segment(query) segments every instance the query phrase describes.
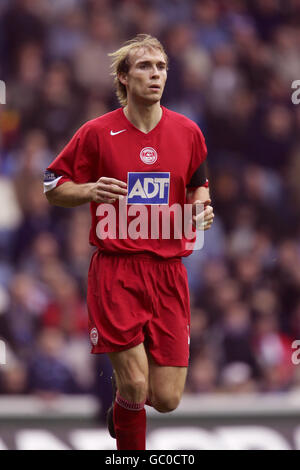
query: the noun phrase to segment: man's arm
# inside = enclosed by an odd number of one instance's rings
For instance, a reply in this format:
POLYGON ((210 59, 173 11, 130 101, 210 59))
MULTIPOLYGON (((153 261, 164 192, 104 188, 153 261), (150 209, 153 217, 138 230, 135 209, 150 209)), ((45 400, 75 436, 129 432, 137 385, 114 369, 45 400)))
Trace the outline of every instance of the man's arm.
POLYGON ((210 200, 210 194, 209 187, 203 186, 199 186, 201 187, 193 188, 188 188, 187 186, 187 201, 192 204, 198 200, 199 201, 203 201, 210 200))
POLYGON ((101 177, 98 181, 93 183, 77 184, 71 181, 67 181, 60 185, 46 192, 46 196, 50 204, 70 208, 89 202, 93 201, 97 203, 113 203, 118 199, 123 198, 127 193, 127 185, 125 182, 117 180, 113 178, 101 177))
POLYGON ((48 201, 50 204, 69 208, 77 206, 91 201, 90 196, 91 183, 82 184, 78 184, 68 181, 61 185, 45 193, 48 201))

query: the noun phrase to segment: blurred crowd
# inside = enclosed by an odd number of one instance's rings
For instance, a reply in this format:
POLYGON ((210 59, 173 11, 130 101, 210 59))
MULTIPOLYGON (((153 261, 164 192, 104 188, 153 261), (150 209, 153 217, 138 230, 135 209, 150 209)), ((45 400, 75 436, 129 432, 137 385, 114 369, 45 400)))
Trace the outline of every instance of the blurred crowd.
POLYGON ((90 218, 88 205, 73 210, 49 206, 42 189, 42 175, 44 170, 82 124, 119 106, 114 93, 107 54, 138 33, 151 33, 163 42, 170 60, 167 84, 162 104, 195 120, 203 131, 207 141, 211 192, 216 216, 213 228, 205 234, 204 249, 194 252, 185 262, 190 280, 192 316, 191 329, 191 360, 186 391, 190 393, 219 392, 283 392, 300 386, 300 367, 292 363, 292 342, 300 336, 300 106, 292 103, 292 82, 300 78, 300 0, 109 0, 0 0, 0 79, 6 82, 6 106, 0 104, 0 336, 7 344, 7 365, 0 368, 0 394, 36 393, 49 397, 62 393, 94 393, 109 401, 111 369, 104 356, 91 357, 87 329, 86 292, 87 272, 92 249, 88 243, 90 218))

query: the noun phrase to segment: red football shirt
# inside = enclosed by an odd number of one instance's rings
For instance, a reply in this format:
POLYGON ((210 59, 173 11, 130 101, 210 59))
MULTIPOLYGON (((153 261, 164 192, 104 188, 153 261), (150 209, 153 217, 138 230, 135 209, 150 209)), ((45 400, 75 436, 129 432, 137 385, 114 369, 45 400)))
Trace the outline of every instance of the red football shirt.
POLYGON ((206 158, 207 150, 202 132, 194 122, 182 115, 162 107, 162 117, 154 129, 146 134, 132 125, 125 115, 122 107, 86 123, 78 130, 70 141, 48 168, 46 172, 45 192, 67 181, 78 183, 96 182, 101 176, 112 177, 128 183, 128 198, 122 201, 127 219, 127 227, 133 222, 131 227, 140 228, 137 221, 141 204, 146 212, 148 226, 141 237, 129 237, 124 221, 120 223, 120 209, 118 201, 111 205, 113 212, 109 212, 110 222, 115 212, 115 227, 110 232, 110 238, 100 235, 109 214, 101 209, 102 204, 91 202, 90 206, 92 221, 90 232, 90 243, 105 252, 140 253, 148 253, 165 258, 187 256, 192 252, 189 234, 186 239, 184 229, 181 237, 175 236, 174 225, 178 224, 178 220, 171 211, 170 235, 169 239, 162 235, 161 218, 158 230, 153 229, 156 235, 152 235, 151 222, 154 216, 151 210, 166 210, 174 205, 181 206, 183 215, 186 202, 186 188, 195 172, 206 158), (123 231, 120 236, 120 224, 123 231))

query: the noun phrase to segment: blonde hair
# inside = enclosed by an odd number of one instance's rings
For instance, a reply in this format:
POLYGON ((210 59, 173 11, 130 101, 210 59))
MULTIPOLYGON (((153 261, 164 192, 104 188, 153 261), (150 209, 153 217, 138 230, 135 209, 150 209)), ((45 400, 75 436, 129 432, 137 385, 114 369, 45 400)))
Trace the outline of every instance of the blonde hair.
POLYGON ((159 49, 163 54, 168 66, 168 58, 166 53, 162 45, 159 40, 152 36, 147 34, 139 34, 134 38, 125 42, 123 46, 116 51, 112 53, 108 54, 112 58, 112 62, 111 66, 112 70, 111 75, 115 76, 114 77, 114 82, 116 89, 116 93, 121 106, 126 106, 127 102, 127 93, 126 86, 119 81, 118 75, 121 73, 128 73, 130 66, 129 55, 132 50, 136 48, 144 47, 149 49, 152 48, 159 49))

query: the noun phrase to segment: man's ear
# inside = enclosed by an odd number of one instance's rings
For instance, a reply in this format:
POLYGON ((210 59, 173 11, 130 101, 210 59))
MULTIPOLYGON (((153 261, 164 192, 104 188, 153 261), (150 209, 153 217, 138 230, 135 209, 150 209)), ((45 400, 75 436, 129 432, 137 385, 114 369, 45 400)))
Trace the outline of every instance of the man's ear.
POLYGON ((118 78, 121 83, 125 86, 127 85, 127 74, 123 72, 122 72, 118 74, 118 78))

